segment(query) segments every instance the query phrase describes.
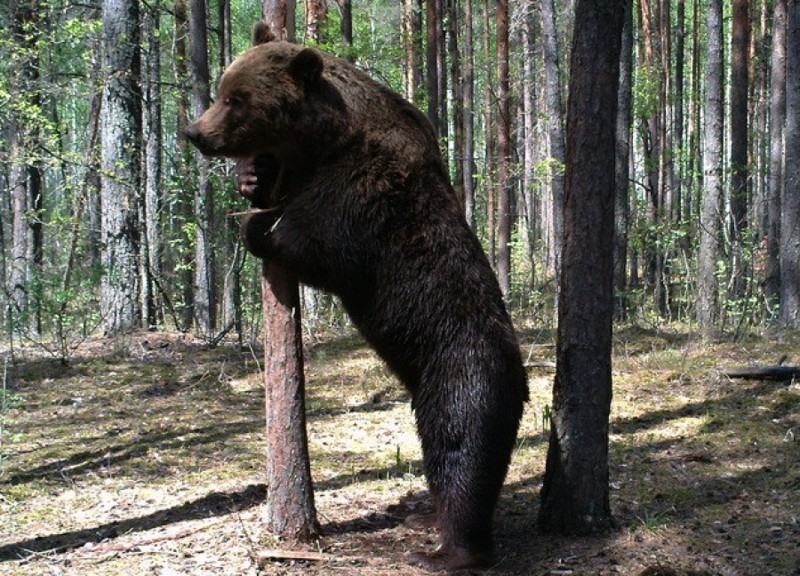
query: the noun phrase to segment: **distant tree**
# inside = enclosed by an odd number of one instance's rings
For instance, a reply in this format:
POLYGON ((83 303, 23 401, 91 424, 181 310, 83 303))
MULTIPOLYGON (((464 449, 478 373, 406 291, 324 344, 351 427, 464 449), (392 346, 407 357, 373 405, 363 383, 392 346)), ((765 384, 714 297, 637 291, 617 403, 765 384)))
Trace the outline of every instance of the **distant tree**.
POLYGON ((464 3, 464 37, 463 42, 464 50, 463 67, 462 90, 464 132, 463 165, 462 171, 466 219, 472 228, 475 229, 475 194, 476 180, 474 111, 475 103, 475 69, 474 46, 473 4, 470 0, 464 3))
POLYGON ((631 0, 577 0, 569 86, 564 223, 565 227, 557 340, 557 365, 553 393, 552 424, 538 525, 546 532, 585 534, 608 530, 612 524, 609 497, 608 443, 610 406, 612 394, 611 364, 615 171, 615 144, 621 39, 626 5, 631 0))
POLYGON ((38 0, 14 0, 11 7, 13 45, 16 56, 10 68, 13 78, 15 104, 11 112, 9 189, 12 203, 12 244, 8 294, 14 329, 17 334, 31 336, 41 333, 41 318, 37 292, 34 287, 36 278, 41 274, 42 262, 43 229, 41 220, 43 203, 42 170, 38 147, 41 106, 39 43, 41 10, 38 0))
POLYGON ((633 33, 632 2, 628 2, 626 8, 622 40, 616 141, 615 186, 614 276, 614 309, 615 319, 626 319, 628 302, 625 294, 628 288, 627 262, 628 258, 628 233, 630 225, 630 211, 629 194, 631 178, 630 172, 631 142, 633 59, 633 33))
MULTIPOLYGON (((217 296, 215 266, 215 250, 213 238, 214 216, 214 192, 210 178, 210 161, 195 149, 195 159, 198 177, 194 199, 195 245, 194 278, 194 316, 198 332, 205 336, 211 336, 216 328, 216 306, 217 296)), ((199 118, 210 105, 210 81, 205 0, 191 0, 189 24, 190 38, 190 57, 192 81, 192 110, 194 118, 199 118)))
POLYGON ((497 116, 498 124, 498 227, 497 246, 498 250, 496 270, 502 293, 507 300, 511 295, 511 237, 513 220, 511 190, 511 165, 512 161, 511 120, 509 49, 510 34, 509 29, 509 8, 507 0, 498 0, 496 12, 497 24, 497 44, 498 112, 497 116))
POLYGON ((325 41, 323 37, 323 27, 327 18, 328 10, 328 4, 327 0, 305 0, 305 29, 306 41, 319 44, 325 41))
POLYGON ((161 304, 161 296, 158 284, 163 281, 162 274, 162 254, 163 250, 161 220, 163 206, 162 177, 161 58, 159 33, 160 23, 160 5, 145 5, 142 17, 142 76, 143 118, 142 123, 144 146, 144 198, 142 204, 143 212, 141 220, 144 228, 141 263, 142 308, 145 312, 144 319, 148 328, 153 328, 163 321, 163 312, 161 304))
POLYGON ((101 181, 102 231, 101 237, 103 274, 101 285, 100 304, 103 330, 109 334, 116 334, 139 327, 141 323, 141 309, 139 295, 139 254, 141 226, 139 221, 141 129, 139 2, 123 0, 103 0, 103 75, 105 79, 101 125, 102 159, 101 181))
POLYGON ((748 105, 751 37, 749 8, 750 0, 733 0, 733 12, 731 50, 730 115, 730 187, 729 192, 731 216, 731 260, 732 292, 735 297, 740 297, 744 294, 745 286, 744 238, 748 223, 749 190, 748 149, 749 112, 748 105))
POLYGON ((554 0, 543 0, 541 5, 545 82, 544 90, 547 122, 550 165, 550 191, 547 204, 551 212, 548 216, 552 235, 549 244, 552 268, 556 278, 560 278, 561 264, 561 254, 563 238, 564 167, 565 157, 565 146, 563 122, 563 106, 561 88, 558 35, 554 0))

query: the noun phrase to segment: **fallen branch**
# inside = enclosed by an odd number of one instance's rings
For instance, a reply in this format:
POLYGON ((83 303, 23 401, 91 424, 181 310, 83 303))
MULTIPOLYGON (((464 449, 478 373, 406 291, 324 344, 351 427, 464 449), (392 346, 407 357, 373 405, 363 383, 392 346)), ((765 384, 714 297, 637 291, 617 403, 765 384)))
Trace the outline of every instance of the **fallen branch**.
POLYGON ((762 380, 781 381, 790 380, 794 378, 800 377, 800 366, 791 366, 775 365, 773 366, 751 367, 729 369, 721 371, 723 375, 729 378, 762 380))
POLYGON ((556 367, 556 362, 540 361, 530 361, 524 363, 524 368, 548 368, 555 369, 556 367))
POLYGON ((272 207, 268 208, 253 208, 243 211, 228 213, 228 217, 236 217, 254 214, 269 213, 274 213, 279 211, 283 208, 279 207, 272 207))
POLYGON ((324 562, 335 560, 339 557, 333 555, 319 552, 284 549, 267 549, 255 553, 260 565, 268 561, 281 560, 319 561, 324 562))

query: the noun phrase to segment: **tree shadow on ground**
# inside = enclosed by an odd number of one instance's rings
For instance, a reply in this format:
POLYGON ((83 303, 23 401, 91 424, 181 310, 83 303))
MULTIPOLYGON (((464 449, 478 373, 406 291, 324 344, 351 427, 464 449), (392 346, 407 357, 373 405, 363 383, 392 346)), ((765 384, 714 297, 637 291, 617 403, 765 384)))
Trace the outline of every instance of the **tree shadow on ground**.
POLYGON ((116 465, 147 454, 150 449, 155 448, 163 450, 221 442, 232 436, 257 431, 264 425, 261 418, 223 424, 215 423, 202 428, 180 429, 163 432, 150 432, 132 441, 109 446, 105 445, 96 450, 80 451, 69 456, 45 463, 30 469, 17 472, 7 477, 3 483, 14 485, 55 475, 60 479, 65 470, 72 476, 95 471, 112 464, 116 465), (191 435, 190 439, 185 438, 191 435))
POLYGON ((143 532, 159 527, 183 521, 204 519, 246 510, 263 502, 267 495, 266 485, 256 484, 235 492, 213 492, 202 498, 147 515, 108 523, 81 530, 44 536, 10 544, 0 547, 0 562, 21 559, 37 553, 50 552, 62 553, 92 543, 96 543, 133 532, 143 532))

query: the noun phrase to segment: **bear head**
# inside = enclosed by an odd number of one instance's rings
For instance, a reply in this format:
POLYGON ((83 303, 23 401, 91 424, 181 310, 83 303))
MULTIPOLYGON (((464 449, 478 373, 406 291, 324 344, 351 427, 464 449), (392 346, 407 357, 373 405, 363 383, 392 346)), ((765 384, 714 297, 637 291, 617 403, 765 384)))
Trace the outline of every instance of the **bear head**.
POLYGON ((253 47, 237 58, 224 73, 220 82, 217 99, 199 119, 185 129, 184 136, 205 155, 241 158, 276 152, 286 143, 295 139, 302 120, 309 115, 308 92, 321 82, 323 63, 321 53, 314 49, 301 47, 287 42, 276 41, 267 24, 258 21, 253 31, 253 47))

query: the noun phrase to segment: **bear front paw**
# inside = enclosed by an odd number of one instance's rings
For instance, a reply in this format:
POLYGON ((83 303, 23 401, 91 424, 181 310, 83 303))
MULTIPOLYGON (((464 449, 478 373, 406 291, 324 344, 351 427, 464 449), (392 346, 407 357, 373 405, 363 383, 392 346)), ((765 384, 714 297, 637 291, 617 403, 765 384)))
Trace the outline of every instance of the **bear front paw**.
POLYGON ((279 212, 271 212, 255 210, 244 215, 240 222, 240 235, 244 245, 247 250, 254 255, 265 260, 270 255, 272 243, 271 240, 271 234, 274 226, 279 220, 281 216, 279 212))

